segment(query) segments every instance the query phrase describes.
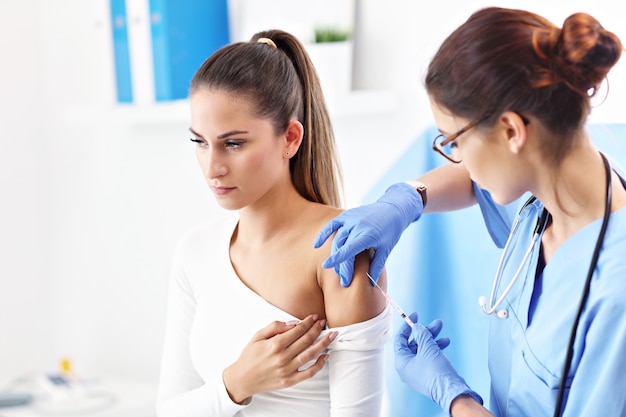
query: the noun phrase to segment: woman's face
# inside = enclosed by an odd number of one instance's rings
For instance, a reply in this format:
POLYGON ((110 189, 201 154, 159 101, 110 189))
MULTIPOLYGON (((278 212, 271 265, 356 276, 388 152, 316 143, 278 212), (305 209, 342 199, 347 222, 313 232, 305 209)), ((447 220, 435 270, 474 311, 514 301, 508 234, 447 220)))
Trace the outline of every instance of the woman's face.
MULTIPOLYGON (((521 178, 518 174, 515 162, 509 149, 503 131, 500 131, 500 124, 496 123, 495 127, 486 129, 477 127, 470 129, 458 136, 455 141, 456 149, 455 154, 461 159, 461 163, 469 173, 471 179, 481 187, 489 191, 494 201, 500 204, 507 204, 518 198, 524 192, 520 187, 521 178)), ((455 116, 431 99, 431 106, 436 124, 442 134, 449 136, 470 124, 472 120, 455 116)))
POLYGON ((238 210, 256 203, 268 195, 275 186, 289 179, 289 159, 285 158, 285 141, 275 133, 271 121, 256 117, 249 103, 244 97, 218 90, 201 89, 193 93, 190 98, 191 110, 191 139, 196 142, 196 156, 206 181, 221 207, 232 210, 238 210))

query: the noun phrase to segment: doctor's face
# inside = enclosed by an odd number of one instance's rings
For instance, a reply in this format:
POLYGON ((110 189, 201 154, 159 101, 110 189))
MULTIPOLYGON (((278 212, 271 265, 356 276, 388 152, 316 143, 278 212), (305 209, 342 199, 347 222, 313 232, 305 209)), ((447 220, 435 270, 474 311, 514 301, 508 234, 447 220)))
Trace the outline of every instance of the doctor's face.
POLYGON ((196 156, 206 181, 221 207, 232 210, 238 210, 261 201, 268 196, 276 185, 289 179, 289 159, 283 158, 285 147, 280 135, 276 134, 270 120, 262 119, 256 117, 250 104, 244 97, 228 92, 218 90, 200 89, 190 96, 191 112, 191 140, 196 142, 196 156))
POLYGON ((494 201, 500 204, 508 204, 520 196, 522 192, 519 188, 519 176, 512 167, 511 153, 508 149, 506 141, 499 135, 498 126, 488 128, 475 125, 473 120, 456 116, 446 109, 431 99, 431 107, 436 125, 443 136, 450 137, 460 131, 464 132, 455 137, 453 145, 454 149, 453 158, 460 161, 469 174, 471 179, 481 187, 489 191, 494 201))

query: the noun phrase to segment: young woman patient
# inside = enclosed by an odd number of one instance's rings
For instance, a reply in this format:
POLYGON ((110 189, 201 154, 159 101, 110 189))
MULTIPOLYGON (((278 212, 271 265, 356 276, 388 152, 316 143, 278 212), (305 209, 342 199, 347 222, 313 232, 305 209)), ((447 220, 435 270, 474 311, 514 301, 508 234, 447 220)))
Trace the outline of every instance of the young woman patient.
MULTIPOLYGON (((379 416, 383 391, 383 350, 391 329, 391 314, 384 298, 368 280, 369 256, 365 252, 356 258, 353 285, 344 289, 334 271, 320 267, 323 260, 330 255, 331 240, 319 250, 311 245, 322 226, 340 213, 334 137, 317 75, 301 42, 286 32, 274 30, 256 34, 250 41, 228 45, 211 56, 196 73, 190 86, 191 134, 201 171, 220 206, 233 214, 194 228, 181 239, 175 254, 168 300, 167 326, 157 407, 159 417, 214 416, 302 416, 379 416)), ((384 273, 378 283, 386 285, 384 273)))

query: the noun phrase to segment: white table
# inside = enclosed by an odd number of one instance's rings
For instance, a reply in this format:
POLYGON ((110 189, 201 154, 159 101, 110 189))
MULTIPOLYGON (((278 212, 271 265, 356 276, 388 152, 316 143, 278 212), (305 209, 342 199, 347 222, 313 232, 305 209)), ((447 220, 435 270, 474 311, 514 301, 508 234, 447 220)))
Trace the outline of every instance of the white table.
POLYGON ((26 406, 6 407, 0 409, 0 417, 155 417, 156 385, 142 382, 106 379, 99 381, 93 381, 77 388, 66 389, 56 388, 53 392, 35 393, 33 402, 26 406))

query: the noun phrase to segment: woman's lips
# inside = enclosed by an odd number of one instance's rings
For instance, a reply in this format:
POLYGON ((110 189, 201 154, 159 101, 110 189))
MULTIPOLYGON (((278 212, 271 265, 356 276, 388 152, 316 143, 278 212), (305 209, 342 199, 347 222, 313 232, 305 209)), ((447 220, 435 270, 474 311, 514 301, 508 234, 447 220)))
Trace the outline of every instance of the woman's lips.
POLYGON ((212 189, 214 194, 220 196, 225 195, 229 193, 235 189, 235 187, 229 187, 217 186, 213 186, 212 189))

